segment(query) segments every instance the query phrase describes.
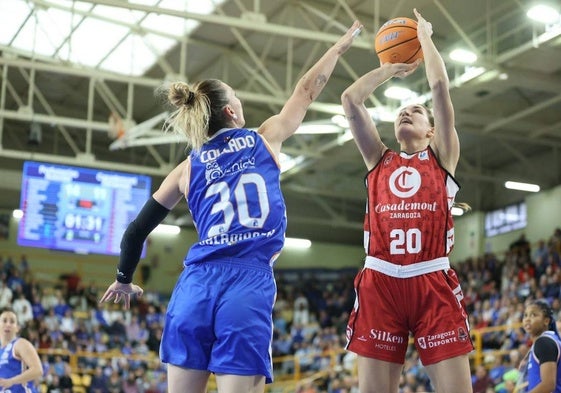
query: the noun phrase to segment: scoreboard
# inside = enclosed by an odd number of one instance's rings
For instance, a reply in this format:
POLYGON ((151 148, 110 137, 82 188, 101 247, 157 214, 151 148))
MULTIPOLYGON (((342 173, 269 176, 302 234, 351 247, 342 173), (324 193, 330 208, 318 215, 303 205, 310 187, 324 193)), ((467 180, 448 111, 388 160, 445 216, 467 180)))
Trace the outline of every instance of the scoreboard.
POLYGON ((20 205, 23 215, 18 228, 18 244, 22 246, 36 247, 87 254, 91 253, 111 255, 118 255, 120 251, 120 243, 122 235, 128 225, 134 218, 151 194, 151 180, 149 176, 127 173, 30 161, 26 161, 23 166, 20 205))

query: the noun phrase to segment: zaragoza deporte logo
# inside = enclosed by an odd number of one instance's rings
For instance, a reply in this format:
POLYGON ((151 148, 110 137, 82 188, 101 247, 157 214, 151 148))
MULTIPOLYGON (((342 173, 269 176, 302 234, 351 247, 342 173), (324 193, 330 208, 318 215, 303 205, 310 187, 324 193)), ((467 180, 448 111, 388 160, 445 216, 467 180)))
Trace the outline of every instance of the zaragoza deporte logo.
POLYGON ((421 177, 419 173, 415 168, 409 167, 400 167, 392 173, 389 179, 389 184, 391 192, 398 197, 402 198, 406 198, 410 197, 416 193, 419 189, 421 185, 421 177))

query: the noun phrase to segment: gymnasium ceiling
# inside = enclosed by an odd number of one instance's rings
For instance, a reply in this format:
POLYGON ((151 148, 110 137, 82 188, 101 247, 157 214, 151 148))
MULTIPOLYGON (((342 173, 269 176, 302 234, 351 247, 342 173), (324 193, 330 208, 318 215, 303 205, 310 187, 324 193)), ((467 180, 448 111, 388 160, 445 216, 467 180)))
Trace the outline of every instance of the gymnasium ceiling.
MULTIPOLYGON (((341 113, 340 94, 353 80, 379 64, 372 47, 374 33, 385 20, 398 16, 413 17, 413 5, 434 25, 434 41, 447 60, 462 152, 456 175, 462 187, 457 199, 468 203, 476 210, 489 211, 524 199, 526 193, 504 189, 506 179, 536 183, 545 191, 561 183, 561 44, 560 25, 547 27, 526 17, 529 0, 393 0, 314 0, 235 0, 215 1, 209 14, 193 7, 206 2, 199 0, 103 0, 81 1, 59 0, 5 0, 0 2, 0 29, 4 29, 0 50, 0 169, 0 209, 7 211, 18 207, 22 164, 25 159, 151 174, 154 186, 186 155, 182 141, 161 132, 163 107, 153 91, 165 81, 181 79, 190 82, 206 78, 219 78, 234 87, 243 102, 247 127, 257 127, 264 119, 279 111, 300 75, 358 18, 366 28, 340 61, 324 92, 308 112, 305 124, 323 124, 329 134, 297 134, 284 144, 283 152, 294 159, 292 169, 283 173, 282 184, 288 209, 288 235, 329 242, 360 245, 365 193, 363 187, 364 165, 349 133, 332 123, 333 116, 341 113), (468 78, 466 66, 448 60, 447 53, 459 46, 476 51, 479 60, 471 67, 485 67, 484 73, 468 78), (125 139, 114 140, 108 131, 110 113, 115 113, 123 119, 125 139), (41 129, 41 143, 29 143, 31 129, 41 129)), ((422 68, 401 83, 421 94, 428 92, 422 68)), ((381 88, 369 103, 396 110, 402 103, 385 97, 381 88)), ((188 226, 190 222, 185 204, 180 204, 168 221, 188 226)), ((392 124, 379 120, 379 126, 384 142, 395 149, 392 124)))

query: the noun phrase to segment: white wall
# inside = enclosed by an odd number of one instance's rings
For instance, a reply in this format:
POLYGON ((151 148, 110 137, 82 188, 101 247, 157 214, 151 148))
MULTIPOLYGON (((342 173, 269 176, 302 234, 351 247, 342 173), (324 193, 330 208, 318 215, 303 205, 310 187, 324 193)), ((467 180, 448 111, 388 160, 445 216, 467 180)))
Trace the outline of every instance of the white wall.
POLYGON ((561 227, 561 185, 553 189, 535 194, 528 193, 526 198, 528 221, 526 228, 497 236, 485 238, 484 227, 484 214, 480 212, 471 212, 464 216, 459 217, 455 220, 456 236, 456 245, 450 259, 455 263, 488 251, 500 254, 508 249, 509 245, 524 233, 529 242, 534 244, 541 239, 548 240, 556 228, 561 227))

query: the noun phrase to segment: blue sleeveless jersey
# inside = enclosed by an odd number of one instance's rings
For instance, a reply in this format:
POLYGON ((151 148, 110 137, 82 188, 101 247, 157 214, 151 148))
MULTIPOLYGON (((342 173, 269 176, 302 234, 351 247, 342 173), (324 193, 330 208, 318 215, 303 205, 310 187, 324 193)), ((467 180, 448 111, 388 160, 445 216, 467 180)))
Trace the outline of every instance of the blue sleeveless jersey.
POLYGON ((280 186, 280 168, 264 140, 257 132, 246 129, 222 129, 197 152, 191 152, 191 167, 188 200, 189 208, 200 240, 191 247, 184 261, 185 266, 202 261, 243 259, 266 264, 271 266, 283 247, 286 227, 286 209, 280 186))
MULTIPOLYGON (((534 353, 533 345, 528 356, 527 377, 528 384, 525 392, 531 391, 536 385, 540 383, 541 379, 540 372, 540 364, 537 358, 534 353)), ((559 361, 561 354, 561 340, 551 331, 545 331, 540 337, 546 336, 552 339, 556 344, 558 348, 557 367, 557 373, 556 384, 555 388, 552 393, 561 393, 561 365, 559 361)))
MULTIPOLYGON (((2 348, 0 348, 0 378, 5 379, 11 378, 22 373, 25 369, 25 367, 21 360, 16 359, 14 356, 14 346, 19 338, 16 338, 2 348)), ((21 384, 14 385, 9 388, 1 390, 3 392, 20 393, 37 393, 38 391, 31 381, 23 385, 21 384)))

